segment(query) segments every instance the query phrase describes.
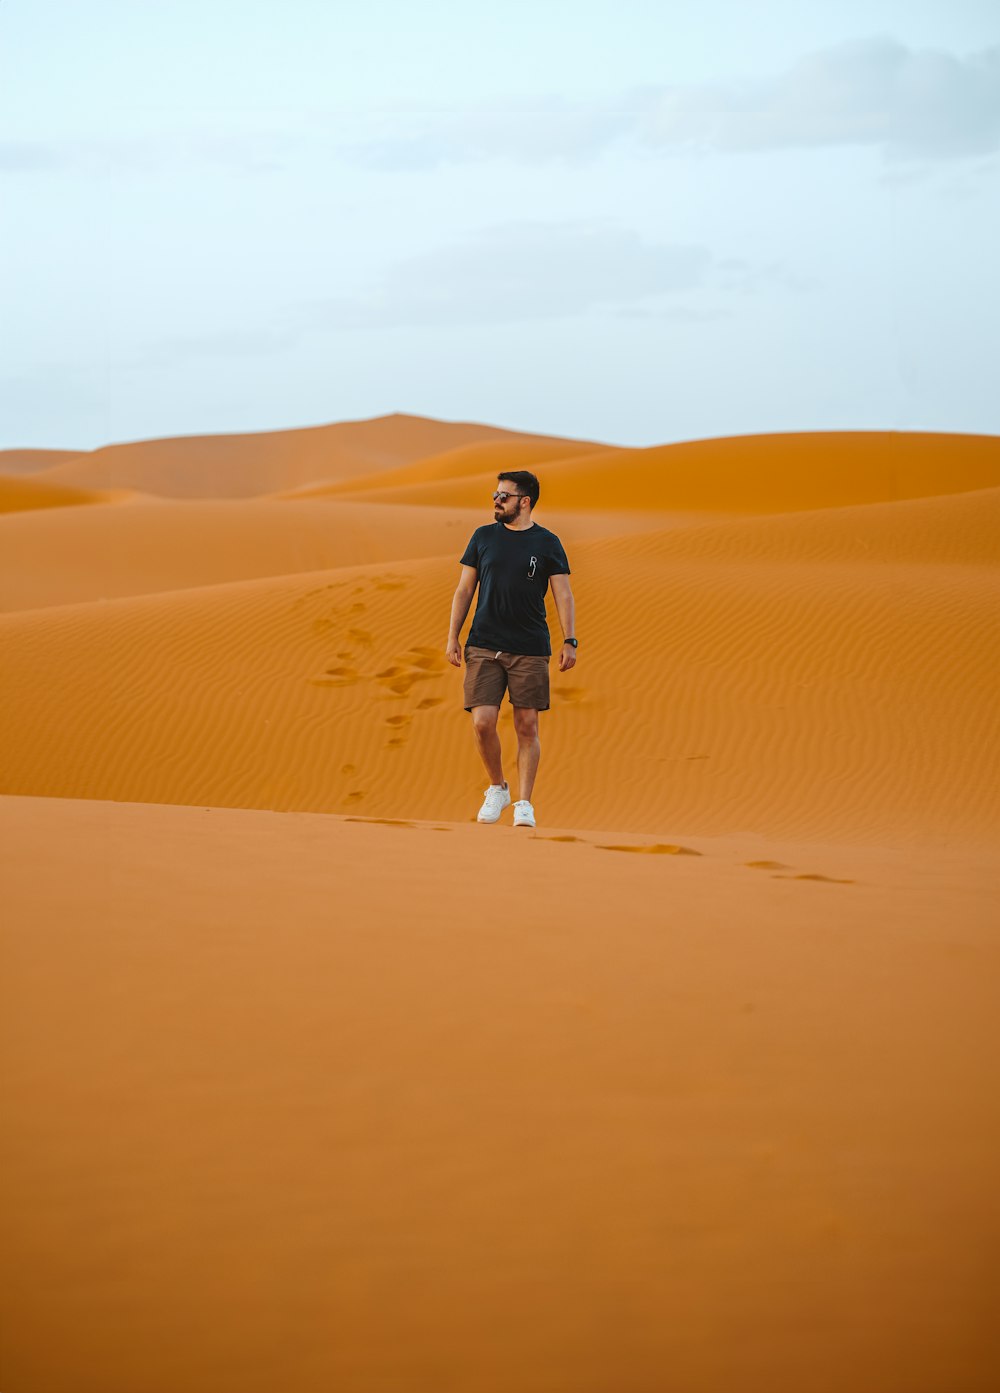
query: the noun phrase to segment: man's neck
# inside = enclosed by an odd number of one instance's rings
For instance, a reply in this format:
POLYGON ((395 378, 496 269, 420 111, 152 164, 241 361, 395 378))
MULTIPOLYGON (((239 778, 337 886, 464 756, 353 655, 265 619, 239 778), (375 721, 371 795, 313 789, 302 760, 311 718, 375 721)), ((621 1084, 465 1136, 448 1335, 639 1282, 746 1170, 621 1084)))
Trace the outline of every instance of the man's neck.
POLYGON ((529 519, 523 522, 519 521, 513 524, 505 523, 503 524, 507 530, 512 530, 516 531, 527 530, 535 525, 533 520, 529 519))

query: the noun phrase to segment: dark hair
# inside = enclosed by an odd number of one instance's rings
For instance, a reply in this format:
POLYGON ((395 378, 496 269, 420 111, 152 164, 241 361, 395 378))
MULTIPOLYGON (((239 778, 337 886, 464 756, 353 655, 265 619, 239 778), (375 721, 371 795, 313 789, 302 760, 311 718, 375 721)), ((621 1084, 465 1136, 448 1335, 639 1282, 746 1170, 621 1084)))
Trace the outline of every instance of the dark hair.
POLYGON ((540 493, 540 487, 539 482, 535 475, 527 471, 519 470, 515 471, 505 471, 497 476, 498 481, 508 480, 515 484, 520 493, 529 498, 529 507, 533 508, 537 503, 540 493))

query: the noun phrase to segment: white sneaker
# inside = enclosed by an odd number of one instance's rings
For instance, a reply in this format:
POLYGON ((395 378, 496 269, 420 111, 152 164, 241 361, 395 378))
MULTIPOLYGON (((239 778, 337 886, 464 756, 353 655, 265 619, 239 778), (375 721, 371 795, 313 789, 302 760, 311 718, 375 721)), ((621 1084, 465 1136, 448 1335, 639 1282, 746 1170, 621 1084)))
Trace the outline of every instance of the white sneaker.
POLYGON ((494 823, 499 820, 502 812, 511 802, 509 787, 505 785, 491 785, 485 792, 484 801, 476 820, 482 823, 494 823))
POLYGON ((513 825, 517 827, 521 826, 534 828, 536 824, 534 810, 532 804, 526 800, 520 800, 514 803, 514 812, 513 825))

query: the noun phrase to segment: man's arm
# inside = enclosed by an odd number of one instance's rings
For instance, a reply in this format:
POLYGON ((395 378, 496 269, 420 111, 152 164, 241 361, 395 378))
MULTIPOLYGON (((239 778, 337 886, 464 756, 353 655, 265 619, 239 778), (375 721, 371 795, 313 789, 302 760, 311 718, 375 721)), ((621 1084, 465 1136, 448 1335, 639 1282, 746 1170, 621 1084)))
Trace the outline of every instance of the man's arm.
POLYGON ((468 613, 478 582, 478 568, 462 564, 459 582, 452 603, 446 654, 449 661, 457 667, 461 667, 461 649, 459 641, 459 635, 468 613))
MULTIPOLYGON (((575 637, 575 604, 569 575, 561 573, 550 576, 550 586, 561 625, 565 637, 575 637)), ((564 644, 561 649, 559 657, 559 671, 565 671, 574 666, 576 661, 576 650, 564 644)))
POLYGON ((565 637, 575 637, 575 604, 570 582, 570 577, 565 574, 555 574, 550 577, 550 584, 556 608, 565 637))

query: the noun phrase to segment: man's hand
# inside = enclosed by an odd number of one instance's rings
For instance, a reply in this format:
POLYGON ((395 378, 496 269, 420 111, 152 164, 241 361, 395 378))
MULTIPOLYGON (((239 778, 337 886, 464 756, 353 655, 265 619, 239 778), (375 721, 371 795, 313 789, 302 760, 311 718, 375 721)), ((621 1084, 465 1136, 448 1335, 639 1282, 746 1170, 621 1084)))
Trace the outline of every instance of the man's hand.
POLYGON ((460 644, 457 638, 453 639, 449 638, 445 651, 448 661, 453 665, 457 667, 461 667, 462 661, 462 653, 460 644))
POLYGON ((559 671, 563 672, 571 669, 575 666, 577 659, 577 650, 571 645, 567 644, 563 644, 559 657, 559 671))

